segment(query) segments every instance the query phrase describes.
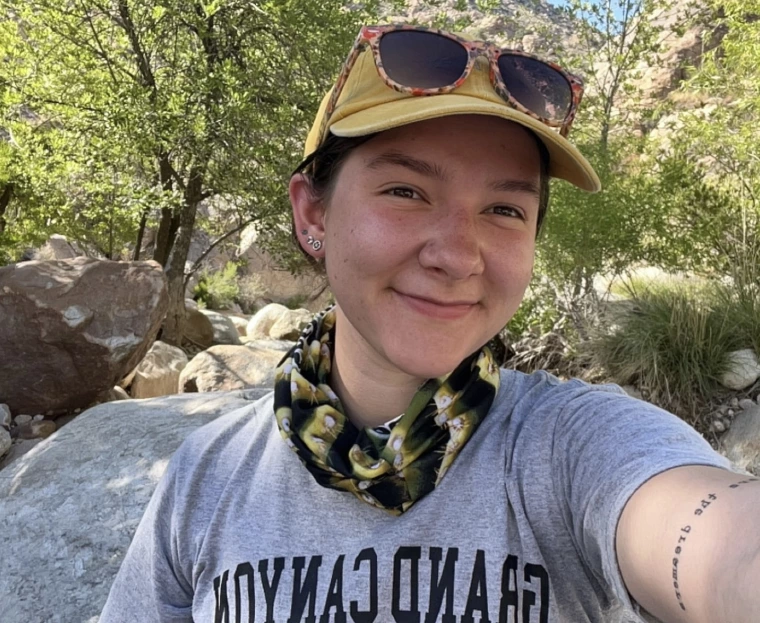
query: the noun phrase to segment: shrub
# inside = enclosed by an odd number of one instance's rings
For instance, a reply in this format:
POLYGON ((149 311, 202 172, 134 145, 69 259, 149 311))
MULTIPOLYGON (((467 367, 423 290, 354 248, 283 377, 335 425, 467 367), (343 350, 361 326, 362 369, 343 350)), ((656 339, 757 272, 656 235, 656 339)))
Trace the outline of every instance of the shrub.
POLYGON ((726 368, 728 353, 734 350, 760 345, 760 301, 756 296, 740 296, 736 289, 720 284, 690 286, 672 283, 665 285, 648 285, 645 289, 632 292, 630 305, 615 316, 616 325, 610 333, 596 338, 591 345, 595 357, 617 382, 622 384, 635 383, 651 392, 651 400, 697 424, 699 411, 719 389, 718 380, 726 368))
POLYGON ((255 273, 246 276, 239 280, 238 285, 239 289, 236 300, 245 314, 252 314, 256 312, 261 300, 267 292, 260 274, 255 273))
POLYGON ((535 334, 540 335, 552 331, 559 318, 559 314, 555 298, 549 289, 538 284, 531 287, 517 310, 505 327, 505 331, 508 337, 516 339, 527 334, 535 334))
POLYGON ((222 270, 214 272, 203 271, 198 283, 193 290, 193 298, 210 309, 225 309, 231 307, 239 293, 239 287, 237 281, 237 265, 229 261, 222 270))

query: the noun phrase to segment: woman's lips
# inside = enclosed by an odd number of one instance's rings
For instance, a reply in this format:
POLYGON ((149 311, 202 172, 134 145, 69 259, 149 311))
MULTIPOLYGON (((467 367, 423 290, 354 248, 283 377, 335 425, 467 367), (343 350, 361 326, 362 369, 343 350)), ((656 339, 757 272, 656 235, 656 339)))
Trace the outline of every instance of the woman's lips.
POLYGON ((415 311, 429 317, 444 320, 453 320, 460 319, 468 315, 477 303, 457 302, 443 304, 426 299, 394 291, 401 301, 415 311))

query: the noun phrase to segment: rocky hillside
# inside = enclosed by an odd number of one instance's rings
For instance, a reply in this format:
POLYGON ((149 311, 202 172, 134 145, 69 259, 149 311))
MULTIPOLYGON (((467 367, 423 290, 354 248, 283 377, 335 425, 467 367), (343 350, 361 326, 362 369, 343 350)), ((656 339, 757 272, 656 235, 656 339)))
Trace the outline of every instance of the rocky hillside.
MULTIPOLYGON (((594 61, 594 51, 585 49, 589 44, 580 39, 578 25, 568 13, 542 0, 504 0, 494 9, 482 11, 475 0, 445 0, 433 3, 423 0, 409 0, 406 11, 402 14, 387 13, 387 20, 417 21, 426 24, 440 22, 443 15, 448 23, 469 22, 465 30, 470 35, 495 42, 506 47, 515 47, 552 58, 571 56, 592 57, 591 66, 581 72, 586 78, 589 91, 594 89, 590 74, 602 74, 607 70, 600 51, 594 61)), ((705 20, 695 20, 701 9, 699 0, 676 0, 669 8, 658 13, 652 23, 662 29, 659 54, 648 62, 639 64, 633 71, 637 74, 631 81, 643 98, 646 108, 666 100, 672 100, 673 110, 692 108, 701 104, 673 94, 687 75, 688 67, 698 65, 703 52, 717 45, 723 34, 710 26, 705 20)), ((644 121, 637 115, 632 119, 635 130, 645 133, 652 131, 667 134, 665 128, 672 124, 672 116, 661 120, 647 115, 644 121)), ((626 103, 622 100, 620 107, 626 109, 626 103)))
POLYGON ((533 52, 551 55, 559 45, 569 48, 577 47, 579 42, 574 32, 573 21, 565 12, 542 0, 503 0, 500 6, 492 10, 484 11, 480 10, 475 0, 460 1, 454 0, 445 0, 433 3, 422 0, 408 0, 407 9, 403 14, 388 13, 388 21, 415 21, 426 24, 438 21, 440 16, 445 14, 446 20, 452 24, 464 20, 470 23, 465 29, 468 34, 476 37, 489 40, 506 47, 514 47, 533 52))

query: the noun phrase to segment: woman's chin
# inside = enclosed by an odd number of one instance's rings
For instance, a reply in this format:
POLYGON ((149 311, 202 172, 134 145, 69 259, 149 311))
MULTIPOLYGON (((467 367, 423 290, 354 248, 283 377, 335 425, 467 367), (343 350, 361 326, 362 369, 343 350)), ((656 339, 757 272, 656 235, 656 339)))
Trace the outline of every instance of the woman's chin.
POLYGON ((470 353, 464 353, 458 354, 450 352, 437 352, 437 349, 402 349, 395 353, 386 353, 390 361, 399 369, 405 373, 416 378, 424 379, 441 377, 450 374, 470 353))

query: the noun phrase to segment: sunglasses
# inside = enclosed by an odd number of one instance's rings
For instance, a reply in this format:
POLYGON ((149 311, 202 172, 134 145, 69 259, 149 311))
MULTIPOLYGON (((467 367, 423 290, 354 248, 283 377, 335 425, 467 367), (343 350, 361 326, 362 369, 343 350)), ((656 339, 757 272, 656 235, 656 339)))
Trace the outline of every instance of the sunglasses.
POLYGON ((444 31, 425 27, 402 25, 363 26, 341 71, 322 120, 319 145, 324 138, 327 123, 334 111, 343 88, 359 55, 367 45, 371 50, 377 71, 385 83, 394 90, 416 96, 443 94, 450 92, 461 86, 470 74, 479 56, 485 56, 490 65, 490 78, 495 90, 510 106, 552 128, 559 128, 559 134, 566 138, 583 95, 583 81, 555 64, 519 50, 503 49, 484 41, 470 41, 444 31))

